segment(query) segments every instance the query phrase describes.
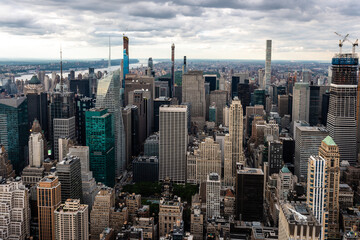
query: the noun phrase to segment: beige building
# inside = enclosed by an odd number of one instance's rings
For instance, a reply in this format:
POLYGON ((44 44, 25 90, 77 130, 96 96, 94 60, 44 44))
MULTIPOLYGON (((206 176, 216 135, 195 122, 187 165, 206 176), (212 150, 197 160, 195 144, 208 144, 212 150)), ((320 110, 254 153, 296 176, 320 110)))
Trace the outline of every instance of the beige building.
POLYGON ((135 228, 142 229, 143 237, 144 240, 151 240, 155 239, 155 227, 154 218, 152 217, 148 218, 136 218, 136 220, 134 226, 135 228))
POLYGON ((235 176, 235 171, 236 163, 242 163, 244 162, 243 153, 243 109, 240 100, 236 97, 235 97, 232 102, 230 106, 229 117, 229 132, 232 144, 232 156, 233 176, 235 176))
POLYGON ((15 181, 11 179, 8 180, 0 183, 0 239, 19 240, 24 240, 30 237, 30 217, 29 196, 29 192, 27 188, 23 185, 21 181, 15 181))
POLYGON ((279 222, 279 240, 287 240, 291 239, 298 240, 304 239, 309 240, 316 240, 320 239, 321 226, 316 219, 309 208, 305 204, 299 203, 293 203, 295 204, 288 203, 284 203, 280 205, 279 222))
POLYGON ((310 96, 310 92, 309 83, 297 82, 294 87, 293 90, 293 94, 292 115, 292 121, 304 121, 309 122, 309 112, 310 96))
POLYGON ((223 110, 226 105, 228 101, 228 92, 224 90, 215 90, 210 93, 210 103, 215 103, 216 111, 216 125, 219 125, 223 123, 223 110))
POLYGON ((203 238, 204 217, 204 216, 202 213, 199 205, 197 205, 193 207, 192 206, 190 231, 194 238, 194 240, 202 240, 203 238))
POLYGON ((88 206, 84 204, 80 204, 80 199, 67 199, 64 204, 61 204, 55 211, 55 222, 56 236, 56 240, 70 240, 68 239, 77 240, 89 240, 89 223, 88 206))
POLYGON ((56 231, 55 230, 55 216, 54 211, 60 206, 61 202, 61 184, 56 176, 48 175, 50 176, 45 177, 41 179, 37 186, 37 196, 38 212, 39 234, 39 240, 55 240, 56 231))
POLYGON ((103 187, 98 193, 95 198, 94 204, 90 215, 91 229, 90 227, 91 239, 98 240, 100 235, 104 229, 110 226, 110 212, 112 207, 114 207, 115 201, 115 197, 113 188, 103 187))
POLYGON ((224 186, 233 187, 235 184, 235 180, 232 157, 232 142, 229 134, 227 134, 225 135, 223 151, 224 151, 224 177, 223 184, 224 186))
POLYGON ((111 208, 110 211, 110 228, 111 228, 118 232, 119 231, 121 231, 122 227, 128 222, 129 218, 128 208, 126 207, 125 203, 118 203, 120 204, 116 206, 111 208))
POLYGON ((328 184, 327 195, 328 199, 327 203, 327 210, 329 214, 328 217, 328 234, 329 238, 340 238, 339 221, 339 196, 340 174, 340 164, 339 166, 340 159, 339 148, 331 137, 327 136, 321 143, 319 150, 319 156, 326 160, 328 168, 327 174, 328 184))
POLYGON ((194 122, 201 126, 205 123, 206 109, 205 91, 204 82, 203 71, 188 71, 187 73, 183 74, 182 79, 182 103, 186 102, 191 104, 191 122, 194 122))
POLYGON ((236 201, 235 196, 232 190, 228 189, 227 188, 226 193, 224 199, 224 214, 226 217, 235 216, 235 207, 236 201))
POLYGON ((163 237, 167 234, 172 230, 175 223, 182 220, 183 212, 183 206, 180 198, 175 198, 171 200, 162 198, 160 201, 159 212, 159 237, 163 237))

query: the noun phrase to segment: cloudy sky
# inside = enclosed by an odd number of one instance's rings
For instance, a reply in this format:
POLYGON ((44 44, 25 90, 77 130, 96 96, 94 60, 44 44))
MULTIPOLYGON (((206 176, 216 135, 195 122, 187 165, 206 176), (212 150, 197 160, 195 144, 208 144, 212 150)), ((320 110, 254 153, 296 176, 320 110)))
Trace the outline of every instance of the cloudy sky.
MULTIPOLYGON (((0 58, 39 58, 54 59, 58 58, 60 45, 62 45, 64 59, 108 58, 108 35, 112 37, 112 58, 121 58, 122 36, 124 32, 130 37, 130 58, 169 58, 171 42, 176 44, 176 59, 185 55, 189 58, 248 59, 264 59, 266 39, 273 39, 273 59, 300 60, 329 60, 337 49, 338 38, 334 33, 335 31, 343 34, 349 33, 353 40, 360 36, 360 1, 324 0, 176 0, 172 1, 162 0, 51 0, 0 0, 0 58)), ((343 49, 350 50, 349 42, 343 49)))

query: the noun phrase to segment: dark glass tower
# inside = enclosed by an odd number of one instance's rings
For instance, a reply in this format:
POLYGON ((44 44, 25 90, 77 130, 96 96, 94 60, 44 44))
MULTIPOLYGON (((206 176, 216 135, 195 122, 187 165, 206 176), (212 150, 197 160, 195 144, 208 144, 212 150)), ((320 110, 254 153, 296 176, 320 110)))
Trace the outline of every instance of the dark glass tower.
POLYGON ((122 88, 125 88, 125 77, 129 72, 129 39, 128 37, 124 35, 123 38, 123 75, 122 88))

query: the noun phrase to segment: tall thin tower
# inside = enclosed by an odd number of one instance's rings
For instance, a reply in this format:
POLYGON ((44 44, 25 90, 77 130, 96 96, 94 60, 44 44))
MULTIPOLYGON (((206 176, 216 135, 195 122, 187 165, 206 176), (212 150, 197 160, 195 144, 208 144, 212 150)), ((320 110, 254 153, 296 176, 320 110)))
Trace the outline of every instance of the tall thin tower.
POLYGON ((358 55, 355 53, 339 53, 334 56, 332 60, 332 79, 330 87, 330 93, 329 108, 327 120, 327 128, 331 136, 339 147, 341 161, 346 160, 351 164, 355 164, 357 160, 357 153, 356 149, 357 141, 356 101, 358 76, 358 55))
POLYGON ((129 38, 127 36, 123 35, 123 76, 122 87, 124 90, 125 86, 125 77, 129 72, 129 38))
POLYGON ((61 71, 60 76, 60 91, 63 92, 63 81, 62 66, 62 48, 60 45, 60 73, 61 71))
POLYGON ((271 79, 271 60, 272 44, 272 40, 266 40, 266 54, 265 71, 265 75, 264 79, 265 83, 262 85, 264 86, 267 93, 269 93, 270 89, 271 79))
POLYGON ((175 55, 174 57, 175 53, 175 47, 174 42, 171 47, 171 59, 172 63, 171 70, 171 82, 170 97, 173 97, 175 95, 174 92, 175 88, 174 90, 175 80, 175 74, 174 65, 175 65, 174 61, 175 55))

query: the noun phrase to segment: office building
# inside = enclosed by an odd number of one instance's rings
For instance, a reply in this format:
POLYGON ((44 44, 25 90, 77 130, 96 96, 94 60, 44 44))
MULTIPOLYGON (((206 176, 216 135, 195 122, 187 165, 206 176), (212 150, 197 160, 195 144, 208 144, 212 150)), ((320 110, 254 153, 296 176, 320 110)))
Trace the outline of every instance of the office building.
POLYGON ((261 169, 253 168, 245 168, 241 165, 239 165, 237 170, 235 190, 236 190, 236 218, 242 221, 262 221, 263 217, 264 179, 264 174, 261 169))
POLYGON ((35 118, 39 121, 42 128, 44 130, 45 136, 48 136, 48 109, 47 94, 44 89, 43 85, 42 85, 40 80, 34 75, 30 80, 27 85, 24 86, 24 95, 26 96, 28 103, 27 105, 28 109, 28 126, 31 127, 35 118))
POLYGON ((157 156, 140 156, 135 159, 134 159, 132 164, 133 166, 133 181, 136 182, 157 182, 159 177, 159 162, 157 156))
POLYGON ((265 67, 265 71, 264 82, 266 82, 262 85, 264 86, 267 93, 270 93, 271 77, 271 60, 272 44, 272 40, 266 40, 266 52, 265 67))
POLYGON ((204 80, 202 71, 189 71, 183 75, 182 80, 182 102, 186 102, 191 104, 191 122, 195 122, 201 126, 205 123, 206 110, 205 91, 204 84, 204 80))
POLYGON ((81 95, 77 95, 75 99, 76 105, 76 131, 77 141, 79 145, 85 146, 86 144, 86 137, 85 118, 85 112, 90 109, 95 107, 95 99, 87 97, 85 97, 81 95))
POLYGON ((61 184, 57 176, 48 175, 50 176, 45 177, 38 183, 37 188, 37 194, 38 214, 39 236, 39 240, 56 240, 55 217, 54 211, 60 206, 61 202, 61 184))
POLYGON ((60 240, 67 240, 71 239, 82 240, 89 240, 89 219, 88 206, 84 204, 80 204, 80 199, 67 199, 64 204, 62 204, 54 211, 55 217, 55 227, 56 235, 55 239, 60 240))
POLYGON ((231 138, 229 134, 226 134, 224 140, 223 153, 224 151, 224 170, 223 185, 226 186, 231 187, 235 185, 235 181, 236 175, 233 173, 237 172, 233 169, 232 150, 232 143, 231 138))
POLYGON ((100 189, 95 198, 94 204, 92 210, 90 214, 90 226, 91 240, 98 240, 100 235, 104 229, 109 227, 110 225, 110 220, 111 208, 114 207, 115 203, 115 194, 113 188, 104 187, 100 189))
MULTIPOLYGON (((114 141, 115 163, 115 176, 120 176, 122 172, 125 168, 127 162, 125 158, 125 134, 121 108, 123 106, 121 96, 121 92, 120 73, 118 70, 106 75, 98 81, 96 101, 95 108, 104 108, 108 110, 113 116, 112 122, 114 131, 113 133, 114 137, 114 141)), ((124 51, 125 49, 128 57, 128 50, 125 43, 128 38, 124 35, 124 51)), ((95 177, 95 171, 94 174, 95 177)))
POLYGON ((70 87, 70 91, 75 93, 80 94, 86 97, 92 97, 90 85, 91 85, 91 81, 88 77, 87 79, 71 79, 69 82, 70 87))
POLYGON ((183 213, 183 206, 180 198, 168 199, 163 198, 160 200, 159 213, 159 237, 163 237, 167 234, 169 234, 172 229, 172 228, 177 221, 182 221, 183 213))
POLYGON ((78 199, 82 200, 82 192, 81 169, 80 157, 75 156, 68 155, 68 156, 59 161, 56 166, 56 173, 61 184, 61 199, 63 203, 68 199, 78 199))
POLYGON ((204 80, 210 84, 210 92, 214 91, 218 89, 217 84, 218 86, 217 81, 217 75, 215 74, 208 74, 204 75, 204 80))
POLYGON ((170 93, 170 97, 173 98, 175 94, 174 95, 175 91, 174 87, 175 85, 175 44, 173 43, 171 47, 171 65, 172 63, 171 68, 171 82, 170 93))
POLYGON ((308 171, 307 194, 307 205, 313 213, 315 217, 322 226, 321 235, 321 239, 328 239, 328 209, 327 207, 329 199, 327 195, 328 183, 328 177, 327 173, 328 169, 327 161, 320 156, 310 156, 308 164, 308 171))
POLYGON ((144 155, 147 156, 159 156, 159 135, 156 133, 147 138, 144 144, 144 155))
POLYGON ((295 174, 300 181, 306 181, 307 177, 307 173, 308 165, 307 167, 308 160, 311 155, 317 155, 321 142, 328 134, 325 128, 320 127, 298 126, 296 127, 295 156, 295 174))
POLYGON ((246 107, 246 118, 245 129, 246 137, 251 136, 252 134, 252 123, 255 117, 257 116, 261 116, 261 117, 265 116, 264 107, 263 105, 257 105, 253 106, 250 106, 246 107))
POLYGON ((290 193, 294 188, 296 183, 297 183, 297 178, 294 174, 293 176, 292 172, 285 166, 279 171, 279 175, 278 175, 276 188, 277 192, 277 196, 280 202, 281 201, 287 201, 288 197, 290 193))
POLYGON ((340 171, 340 159, 339 148, 332 138, 328 136, 324 139, 323 139, 319 148, 319 156, 325 160, 327 164, 327 185, 328 187, 326 191, 328 195, 327 209, 328 213, 328 234, 329 238, 339 238, 339 215, 340 209, 339 205, 340 171))
POLYGON ((289 96, 287 95, 278 95, 278 112, 280 116, 281 117, 285 117, 283 116, 289 114, 288 110, 289 96))
POLYGON ((186 183, 186 154, 188 141, 187 112, 187 106, 181 105, 177 105, 169 106, 165 105, 165 106, 160 107, 159 132, 159 180, 162 180, 168 177, 176 183, 186 183))
POLYGON ((28 146, 29 150, 29 165, 35 167, 41 167, 44 160, 44 140, 41 133, 36 132, 30 134, 28 146))
POLYGON ((131 117, 132 112, 130 107, 128 106, 126 106, 126 107, 122 109, 122 117, 124 126, 125 144, 125 155, 126 165, 128 166, 129 162, 130 163, 132 155, 132 121, 131 117))
POLYGON ((299 83, 295 83, 295 88, 294 86, 293 92, 292 115, 292 121, 304 121, 309 122, 309 118, 310 98, 310 93, 309 84, 307 83, 297 82, 299 83))
POLYGON ((343 54, 336 54, 332 60, 332 76, 330 88, 330 97, 328 114, 327 119, 327 128, 330 135, 339 147, 339 151, 342 161, 347 161, 351 164, 355 164, 357 161, 357 141, 356 102, 358 75, 358 58, 357 54, 343 54))
POLYGON ((216 111, 216 125, 219 125, 223 123, 223 110, 226 105, 227 105, 228 101, 228 92, 224 90, 217 90, 210 92, 210 97, 209 102, 211 103, 215 103, 216 111))
POLYGON ((263 89, 255 89, 252 97, 252 104, 253 106, 258 105, 263 105, 265 108, 266 104, 266 99, 265 90, 263 89))
POLYGON ((8 178, 15 177, 15 172, 13 169, 13 167, 10 160, 9 161, 8 156, 4 146, 0 145, 0 176, 1 176, 6 179, 8 178))
POLYGON ((0 142, 5 148, 8 154, 8 158, 9 158, 17 174, 19 174, 26 165, 26 147, 28 139, 29 133, 28 120, 27 101, 26 97, 17 97, 19 98, 0 99, 0 142))
POLYGON ((311 126, 315 126, 319 124, 321 124, 322 118, 322 114, 321 116, 322 111, 322 107, 323 95, 324 94, 328 91, 330 87, 328 86, 316 86, 312 85, 308 88, 310 88, 310 92, 309 111, 309 123, 311 126))
POLYGON ((121 87, 124 88, 125 88, 125 82, 126 74, 128 74, 130 73, 129 68, 129 39, 128 37, 124 35, 123 38, 123 72, 123 78, 122 76, 123 81, 121 87))
POLYGON ((244 161, 243 156, 243 112, 242 105, 240 101, 237 97, 235 97, 232 102, 230 106, 229 115, 229 132, 232 144, 232 151, 233 171, 235 171, 236 162, 237 163, 242 162, 244 161))
POLYGON ((90 154, 90 169, 93 173, 94 177, 97 182, 101 182, 108 186, 113 186, 115 182, 115 175, 114 162, 116 154, 115 155, 113 124, 114 119, 112 114, 108 112, 104 109, 93 108, 86 112, 86 143, 89 148, 90 154))
POLYGON ((154 121, 153 119, 154 125, 154 132, 160 131, 159 130, 159 112, 160 106, 165 105, 171 105, 171 98, 163 97, 159 97, 161 98, 156 98, 154 101, 154 114, 153 112, 154 121))
POLYGON ((75 141, 76 139, 76 135, 75 116, 74 116, 70 118, 54 118, 53 121, 53 138, 54 142, 53 147, 55 160, 56 159, 60 161, 61 160, 59 157, 63 156, 63 150, 62 146, 58 146, 60 145, 58 144, 63 142, 59 139, 67 139, 66 141, 72 140, 75 141))
POLYGON ((242 104, 243 108, 243 114, 245 114, 246 108, 246 107, 250 106, 251 100, 251 95, 250 86, 248 82, 248 80, 246 80, 245 83, 239 83, 238 86, 238 97, 242 104))
POLYGON ((285 202, 280 205, 279 222, 279 239, 308 239, 317 240, 321 239, 321 229, 322 227, 312 213, 312 212, 305 204, 301 203, 291 203, 285 202))
POLYGON ((191 218, 190 219, 191 224, 190 227, 190 231, 194 238, 194 240, 201 240, 203 239, 203 235, 204 229, 203 231, 204 225, 204 216, 201 210, 199 205, 195 205, 197 206, 192 206, 191 218))
POLYGON ((29 194, 29 190, 23 185, 21 181, 10 179, 6 180, 1 178, 0 187, 0 238, 5 240, 6 239, 11 239, 24 240, 30 238, 30 217, 29 194))
POLYGON ((275 140, 273 140, 268 142, 268 159, 269 175, 270 175, 274 173, 278 174, 283 165, 283 145, 281 141, 275 140))
POLYGON ((206 186, 206 217, 208 218, 219 217, 220 215, 220 198, 221 178, 219 174, 217 173, 210 173, 207 175, 206 186))
POLYGON ((128 105, 127 108, 128 106, 131 110, 131 150, 132 156, 138 156, 140 152, 141 148, 141 144, 139 141, 139 119, 138 115, 139 109, 137 106, 133 105, 128 105))

